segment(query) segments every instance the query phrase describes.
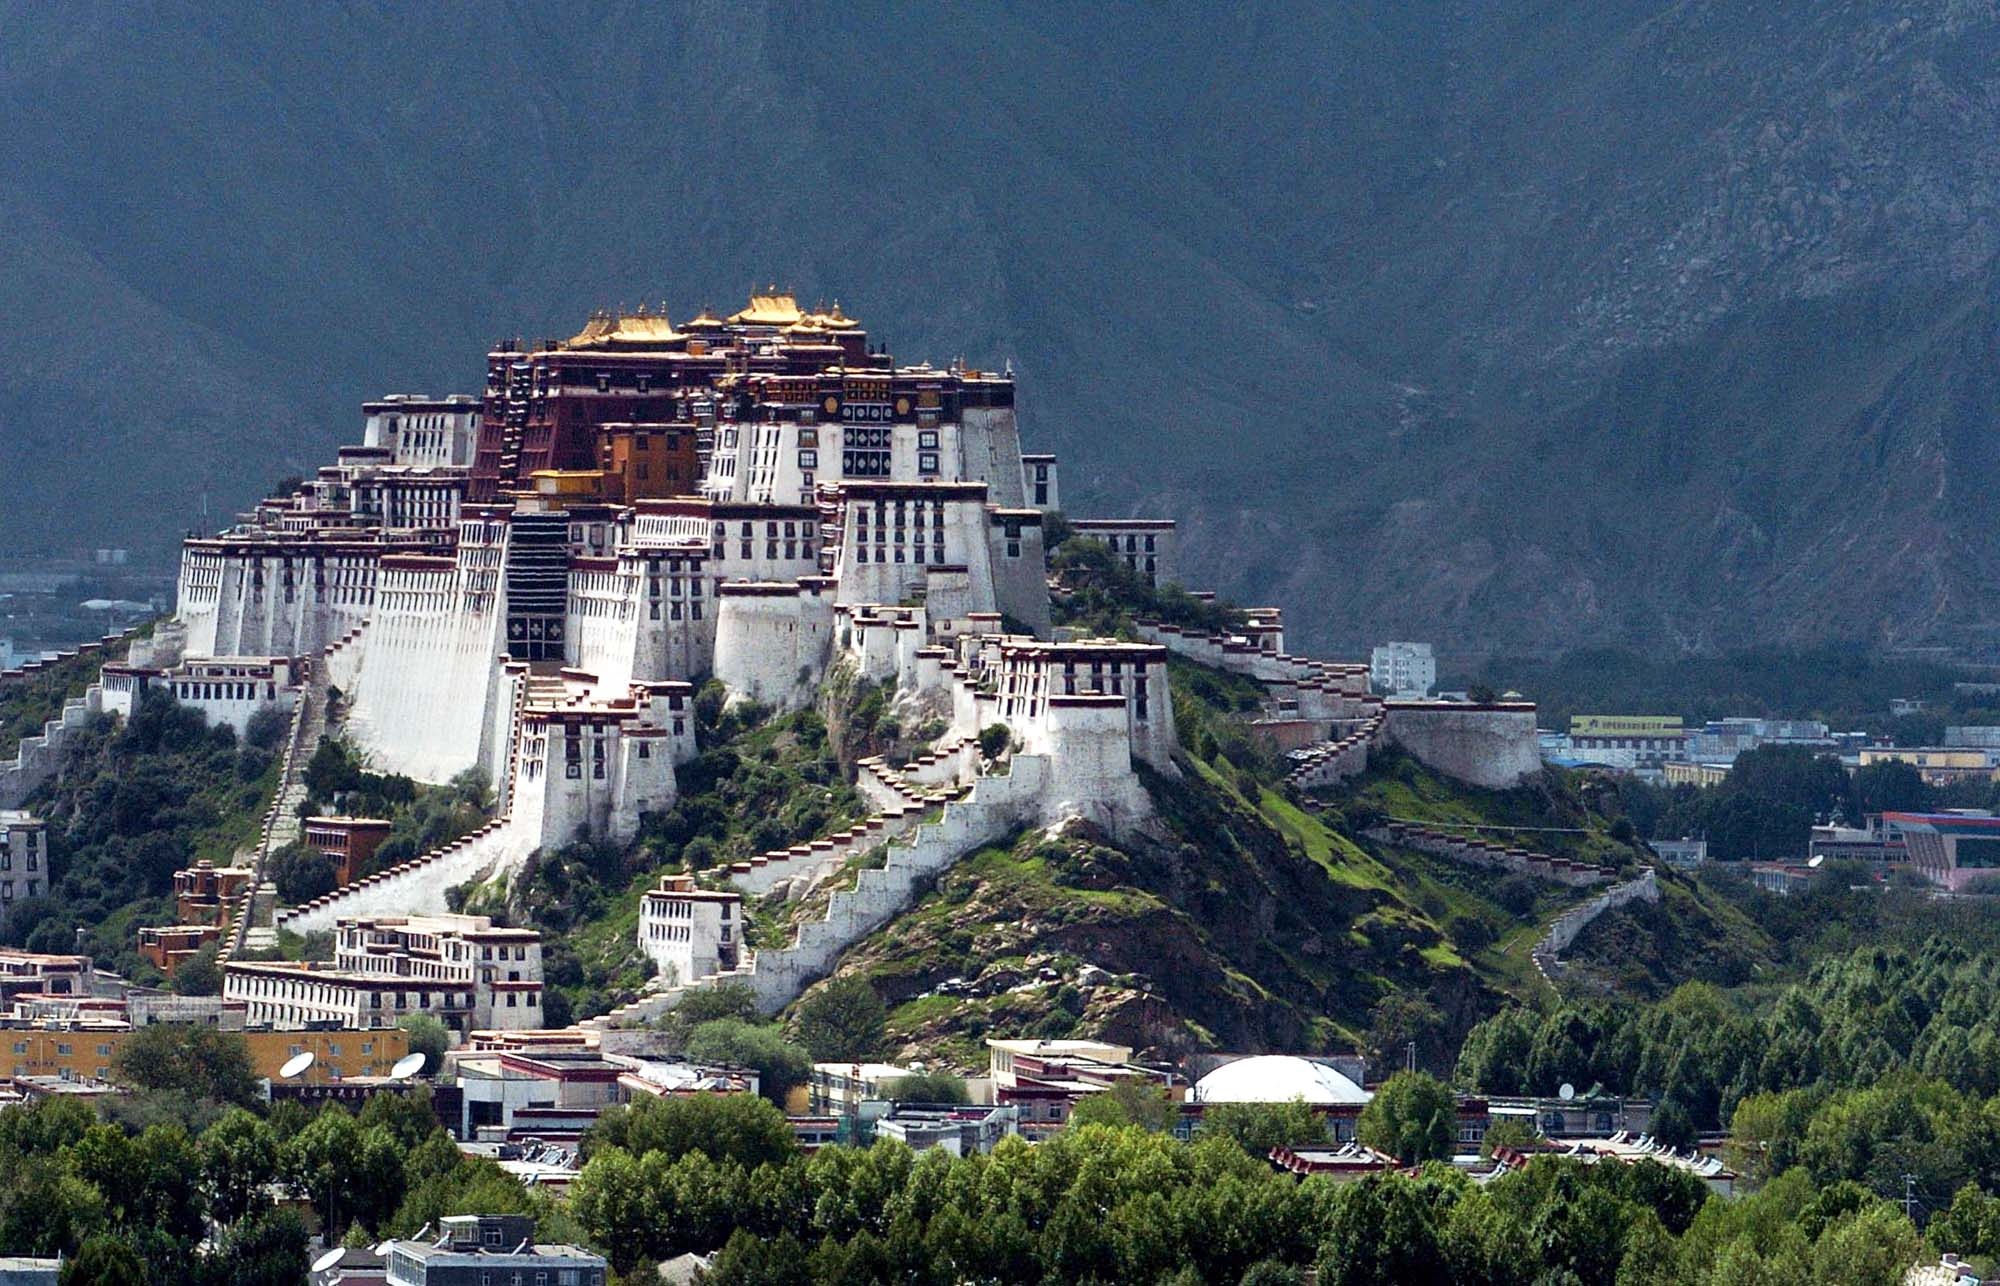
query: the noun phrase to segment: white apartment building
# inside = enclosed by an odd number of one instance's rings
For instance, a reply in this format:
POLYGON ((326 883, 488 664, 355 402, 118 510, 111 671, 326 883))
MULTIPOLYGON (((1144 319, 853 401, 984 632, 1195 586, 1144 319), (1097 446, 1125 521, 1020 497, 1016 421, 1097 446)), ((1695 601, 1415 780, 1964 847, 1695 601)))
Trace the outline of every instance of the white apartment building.
POLYGON ((1370 666, 1370 682, 1375 691, 1401 697, 1419 698, 1429 694, 1436 684, 1436 665, 1432 645, 1425 643, 1392 641, 1373 648, 1370 666))

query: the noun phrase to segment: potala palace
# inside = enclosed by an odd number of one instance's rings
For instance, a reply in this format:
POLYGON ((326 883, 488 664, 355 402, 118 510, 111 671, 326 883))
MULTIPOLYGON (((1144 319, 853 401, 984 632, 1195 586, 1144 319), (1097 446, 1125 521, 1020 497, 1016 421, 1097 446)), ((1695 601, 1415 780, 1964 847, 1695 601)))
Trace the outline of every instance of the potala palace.
MULTIPOLYGON (((303 933, 445 913, 447 889, 509 875, 534 851, 585 836, 624 842, 676 798, 676 768, 696 753, 695 686, 714 677, 738 700, 784 709, 810 705, 831 677, 882 683, 901 708, 948 729, 913 764, 861 763, 859 785, 875 813, 850 829, 719 872, 724 881, 668 875, 643 904, 638 946, 661 965, 656 990, 596 1023, 614 1026, 659 1014, 687 987, 739 977, 776 1009, 907 904, 923 877, 1018 829, 1081 818, 1116 833, 1143 825, 1150 808, 1134 762, 1175 773, 1169 653, 1252 676, 1269 694, 1254 726, 1293 758, 1296 784, 1325 784, 1360 770, 1371 748, 1392 740, 1440 769, 1482 785, 1509 786, 1537 769, 1532 706, 1385 701, 1369 692, 1368 668, 1289 655, 1276 609, 1250 609, 1242 633, 1207 637, 1142 622, 1135 639, 1079 638, 1052 627, 1043 524, 1060 502, 1055 458, 1023 454, 1011 372, 898 364, 840 309, 808 310, 774 289, 733 314, 671 322, 666 310, 600 313, 569 340, 502 344, 489 353, 482 397, 391 397, 366 404, 362 442, 222 531, 185 542, 176 619, 105 670, 83 710, 130 711, 162 690, 237 726, 274 704, 291 718, 283 781, 224 954, 281 928, 303 933), (436 784, 477 768, 494 784, 495 819, 463 839, 294 907, 273 906, 261 858, 298 836, 298 774, 322 736, 343 735, 377 769, 436 784), (887 847, 786 949, 751 953, 741 940, 743 898, 806 896, 856 855, 887 847), (1011 731, 1011 746, 989 759, 978 734, 995 723, 1011 731)), ((365 967, 316 970, 231 964, 225 991, 273 1005, 317 1003, 365 967)), ((1172 522, 1116 518, 1071 524, 1159 583, 1175 578, 1172 522)), ((0 807, 52 772, 66 727, 59 720, 0 772, 0 807)))

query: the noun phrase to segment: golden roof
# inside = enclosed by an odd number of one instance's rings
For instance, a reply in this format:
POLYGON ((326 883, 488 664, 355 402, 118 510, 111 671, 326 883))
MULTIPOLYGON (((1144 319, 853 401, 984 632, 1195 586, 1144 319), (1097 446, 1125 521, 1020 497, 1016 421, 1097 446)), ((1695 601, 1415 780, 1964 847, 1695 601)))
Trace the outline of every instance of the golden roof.
POLYGON ((862 328, 857 320, 846 316, 842 311, 839 302, 836 300, 830 312, 816 313, 814 319, 826 330, 854 330, 862 328))
POLYGON ((790 292, 781 292, 773 285, 761 293, 753 291, 748 307, 732 315, 729 319, 732 323, 752 325, 789 326, 799 322, 804 315, 790 292))
POLYGON ((705 306, 700 313, 683 324, 683 331, 710 330, 722 328, 726 323, 705 306))
POLYGON ((593 312, 585 328, 566 343, 569 349, 669 343, 683 338, 674 328, 665 311, 650 312, 642 305, 633 313, 598 310, 593 312))

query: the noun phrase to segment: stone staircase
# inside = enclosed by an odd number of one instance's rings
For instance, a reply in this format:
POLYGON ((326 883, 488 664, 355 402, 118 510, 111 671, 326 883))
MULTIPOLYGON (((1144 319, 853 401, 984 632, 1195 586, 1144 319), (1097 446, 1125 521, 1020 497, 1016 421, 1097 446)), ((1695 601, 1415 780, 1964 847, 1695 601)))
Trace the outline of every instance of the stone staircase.
POLYGON ((922 886, 970 852, 1000 840, 1036 818, 1041 791, 1050 776, 1048 759, 1038 756, 1016 756, 1007 774, 980 777, 961 798, 944 803, 935 820, 925 821, 883 846, 883 865, 859 869, 854 887, 831 892, 823 918, 798 925, 791 946, 749 953, 737 967, 671 986, 663 985, 610 1012, 580 1025, 600 1030, 644 1023, 666 1014, 689 992, 738 981, 752 987, 760 1010, 775 1014, 808 985, 829 973, 841 955, 914 902, 922 886))
POLYGON ((1304 748, 1293 761, 1294 766, 1286 775, 1285 782, 1301 791, 1336 785, 1359 775, 1367 769, 1371 750, 1379 745, 1386 719, 1379 711, 1339 739, 1318 742, 1304 748))
POLYGON ((275 906, 275 892, 266 893, 266 871, 272 852, 297 842, 303 832, 298 810, 308 797, 303 773, 323 740, 327 726, 328 684, 325 665, 309 663, 305 682, 293 710, 282 757, 278 787, 262 819, 248 893, 242 900, 218 955, 225 962, 242 951, 268 948, 276 943, 276 927, 257 924, 260 909, 275 906))

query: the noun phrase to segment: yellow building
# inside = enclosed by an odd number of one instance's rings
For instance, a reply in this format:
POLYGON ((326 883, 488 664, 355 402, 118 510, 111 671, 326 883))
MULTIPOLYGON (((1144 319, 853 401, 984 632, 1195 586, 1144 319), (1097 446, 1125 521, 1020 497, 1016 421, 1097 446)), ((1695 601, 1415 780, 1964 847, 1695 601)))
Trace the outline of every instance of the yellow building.
POLYGON ((2000 751, 1983 748, 1937 747, 1863 747, 1859 753, 1859 763, 1864 767, 1874 763, 1899 762, 1915 767, 1925 782, 1934 786, 1948 785, 1956 781, 2000 779, 2000 751))
POLYGON ((1725 763, 1667 762, 1660 767, 1664 781, 1669 784, 1688 784, 1704 787, 1719 785, 1727 778, 1731 766, 1725 763))
MULTIPOLYGON (((341 1078, 387 1075, 394 1063, 408 1052, 408 1034, 396 1028, 359 1031, 252 1031, 226 1034, 242 1037, 248 1049, 254 1075, 275 1080, 284 1064, 301 1052, 315 1054, 313 1066, 295 1080, 299 1083, 321 1083, 341 1078)), ((7 1052, 0 1062, 10 1076, 52 1076, 67 1080, 84 1079, 115 1080, 117 1051, 134 1029, 122 1024, 78 1024, 0 1028, 0 1038, 7 1052)))

